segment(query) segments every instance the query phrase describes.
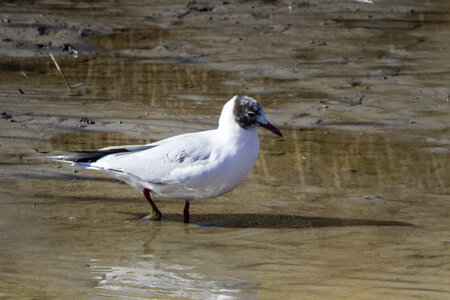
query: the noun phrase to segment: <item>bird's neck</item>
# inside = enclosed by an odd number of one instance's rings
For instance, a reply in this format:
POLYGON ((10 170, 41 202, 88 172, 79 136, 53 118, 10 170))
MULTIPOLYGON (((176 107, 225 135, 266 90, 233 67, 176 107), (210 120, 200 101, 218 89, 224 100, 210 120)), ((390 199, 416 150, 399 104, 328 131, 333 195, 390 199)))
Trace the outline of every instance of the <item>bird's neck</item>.
POLYGON ((255 129, 245 129, 240 126, 235 120, 233 110, 234 109, 235 97, 234 97, 226 103, 223 108, 219 120, 219 124, 217 130, 220 134, 222 140, 226 143, 232 143, 237 144, 247 142, 254 140, 257 142, 258 138, 257 133, 255 129))

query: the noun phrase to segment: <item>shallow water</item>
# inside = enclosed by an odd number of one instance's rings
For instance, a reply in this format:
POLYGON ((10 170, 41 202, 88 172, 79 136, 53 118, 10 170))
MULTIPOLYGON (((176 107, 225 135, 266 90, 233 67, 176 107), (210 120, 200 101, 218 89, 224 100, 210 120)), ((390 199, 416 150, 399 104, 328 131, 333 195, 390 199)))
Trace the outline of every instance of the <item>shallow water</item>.
MULTIPOLYGON (((263 151, 252 173, 240 188, 220 198, 195 202, 192 207, 192 224, 187 225, 182 222, 182 202, 160 199, 158 203, 164 215, 164 222, 145 222, 138 220, 150 210, 144 199, 128 186, 93 172, 86 171, 74 173, 57 165, 13 159, 2 169, 2 290, 4 294, 26 297, 33 295, 39 298, 73 296, 100 297, 113 296, 171 298, 261 298, 306 296, 311 298, 336 297, 405 297, 446 298, 448 294, 448 249, 449 245, 448 172, 449 155, 438 151, 433 143, 417 143, 411 140, 396 142, 383 135, 368 135, 343 131, 285 129, 285 138, 281 141, 269 135, 262 137, 263 151)), ((54 138, 42 143, 58 149, 68 147, 66 140, 70 139, 76 148, 89 141, 89 147, 99 147, 117 141, 119 135, 92 132, 84 135, 75 132, 67 134, 56 142, 54 138)))
MULTIPOLYGON (((41 299, 61 298, 254 299, 381 299, 446 299, 450 297, 450 231, 449 76, 449 5, 444 0, 425 5, 418 1, 364 3, 350 0, 337 5, 322 1, 298 4, 275 1, 241 3, 188 6, 184 3, 156 6, 96 2, 97 11, 79 2, 70 9, 71 14, 90 15, 113 28, 110 34, 88 38, 100 49, 77 57, 56 57, 74 89, 68 92, 49 58, 0 57, 0 95, 1 103, 0 142, 0 297, 41 299), (222 104, 237 91, 259 97, 271 122, 281 127, 284 138, 260 131, 261 152, 252 173, 237 190, 216 199, 195 201, 191 207, 191 225, 182 223, 183 201, 156 199, 165 219, 161 222, 139 221, 150 209, 144 198, 126 185, 96 172, 72 169, 42 159, 45 151, 90 150, 112 145, 146 143, 177 134, 215 127, 222 104)), ((37 4, 30 9, 62 14, 70 8, 65 5, 37 4)))

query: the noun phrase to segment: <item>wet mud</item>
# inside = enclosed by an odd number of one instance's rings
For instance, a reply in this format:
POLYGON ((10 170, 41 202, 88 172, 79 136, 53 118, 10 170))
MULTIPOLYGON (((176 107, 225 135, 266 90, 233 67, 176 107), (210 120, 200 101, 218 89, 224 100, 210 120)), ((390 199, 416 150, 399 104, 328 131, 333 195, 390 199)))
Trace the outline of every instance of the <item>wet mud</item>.
POLYGON ((37 2, 13 1, 2 4, 0 66, 0 297, 41 299, 65 298, 250 299, 400 299, 445 299, 449 298, 450 152, 449 56, 450 6, 447 1, 349 1, 341 2, 241 1, 148 3, 97 1, 37 2), (163 222, 141 221, 150 209, 145 199, 126 184, 94 171, 76 170, 45 159, 48 153, 72 150, 93 150, 107 146, 147 143, 178 134, 215 128, 223 103, 238 92, 259 98, 269 120, 283 131, 283 139, 260 131, 261 152, 251 174, 238 189, 215 199, 195 201, 191 207, 191 224, 183 224, 183 200, 155 199, 163 214, 163 222), (71 86, 69 91, 49 56, 52 51, 71 86))

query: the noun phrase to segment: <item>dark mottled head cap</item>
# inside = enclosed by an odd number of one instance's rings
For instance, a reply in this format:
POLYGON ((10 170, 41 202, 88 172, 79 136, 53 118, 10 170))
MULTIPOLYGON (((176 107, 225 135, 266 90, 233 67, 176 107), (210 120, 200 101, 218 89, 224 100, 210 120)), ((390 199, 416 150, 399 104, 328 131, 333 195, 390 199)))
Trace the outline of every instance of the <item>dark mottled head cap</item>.
POLYGON ((266 118, 263 110, 261 106, 258 101, 252 98, 247 96, 237 95, 234 101, 233 113, 235 121, 241 128, 246 129, 255 129, 259 126, 269 130, 277 135, 282 136, 281 132, 277 128, 270 124, 266 118))
POLYGON ((242 128, 247 129, 258 126, 258 121, 261 117, 265 118, 263 110, 259 103, 254 99, 248 96, 236 95, 233 111, 234 116, 235 120, 242 128))

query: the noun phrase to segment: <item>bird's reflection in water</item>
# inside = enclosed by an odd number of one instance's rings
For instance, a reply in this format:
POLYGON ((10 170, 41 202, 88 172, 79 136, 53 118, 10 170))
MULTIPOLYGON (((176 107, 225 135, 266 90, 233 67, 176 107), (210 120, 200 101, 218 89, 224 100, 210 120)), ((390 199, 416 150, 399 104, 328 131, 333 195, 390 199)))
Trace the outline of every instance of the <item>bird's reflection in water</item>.
POLYGON ((225 276, 211 274, 208 276, 197 271, 197 266, 184 264, 170 264, 159 261, 151 255, 143 255, 142 260, 137 263, 123 266, 94 266, 91 270, 98 275, 98 289, 104 290, 99 295, 104 295, 115 296, 125 294, 137 297, 166 298, 213 299, 234 299, 238 296, 248 297, 251 292, 245 290, 254 286, 254 283, 242 281, 238 279, 225 276))

